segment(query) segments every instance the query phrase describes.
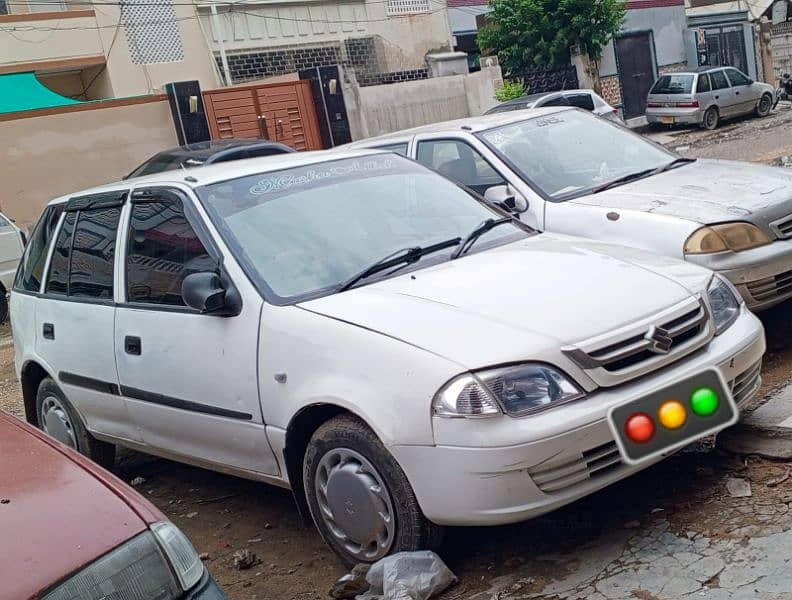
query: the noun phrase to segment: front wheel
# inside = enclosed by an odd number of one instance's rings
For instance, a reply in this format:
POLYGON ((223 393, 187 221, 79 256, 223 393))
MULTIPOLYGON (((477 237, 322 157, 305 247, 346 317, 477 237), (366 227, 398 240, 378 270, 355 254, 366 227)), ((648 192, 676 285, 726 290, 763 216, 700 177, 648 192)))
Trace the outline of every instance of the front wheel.
POLYGON ((359 563, 372 563, 389 554, 431 548, 440 543, 442 529, 424 517, 411 486, 401 468, 370 428, 353 415, 342 415, 329 420, 317 429, 310 442, 303 463, 304 486, 311 514, 315 524, 327 545, 348 565, 359 563))
POLYGON ((115 454, 115 446, 96 439, 87 431, 75 409, 52 378, 45 378, 39 386, 36 401, 36 415, 39 427, 43 431, 62 443, 72 448, 105 468, 111 468, 114 462, 115 454))
POLYGON ((705 112, 704 117, 702 123, 702 127, 708 130, 714 130, 718 127, 719 121, 719 114, 717 108, 713 107, 709 107, 705 112))
POLYGON ((766 117, 770 113, 773 106, 773 100, 770 94, 764 94, 760 99, 757 105, 756 110, 756 115, 759 117, 766 117))

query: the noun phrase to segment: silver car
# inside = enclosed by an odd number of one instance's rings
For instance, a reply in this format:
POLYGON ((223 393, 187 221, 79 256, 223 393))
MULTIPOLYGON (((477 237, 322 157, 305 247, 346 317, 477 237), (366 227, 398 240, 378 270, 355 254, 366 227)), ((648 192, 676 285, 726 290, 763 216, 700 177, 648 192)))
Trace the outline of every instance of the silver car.
POLYGON ((498 104, 484 113, 488 115, 498 113, 534 108, 554 106, 571 106, 583 109, 603 118, 619 123, 623 122, 619 115, 617 110, 592 90, 588 89, 573 89, 547 92, 532 94, 498 104))
POLYGON ((716 129, 721 119, 734 117, 752 113, 762 117, 767 116, 773 107, 775 91, 771 85, 755 81, 734 67, 703 67, 696 71, 674 73, 663 75, 656 80, 647 98, 646 119, 651 124, 694 124, 710 130, 716 129))

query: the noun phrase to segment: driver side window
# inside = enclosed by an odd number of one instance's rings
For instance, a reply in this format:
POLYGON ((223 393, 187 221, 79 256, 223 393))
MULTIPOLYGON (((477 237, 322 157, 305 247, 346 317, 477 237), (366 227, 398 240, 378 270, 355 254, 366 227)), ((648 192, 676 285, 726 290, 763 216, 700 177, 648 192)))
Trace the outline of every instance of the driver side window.
POLYGON ((727 75, 733 86, 743 86, 751 84, 751 80, 741 72, 734 68, 726 69, 727 75))
POLYGON ((483 156, 468 144, 460 140, 430 140, 419 142, 417 152, 417 161, 446 177, 473 190, 482 195, 489 187, 505 184, 505 180, 486 160, 483 156))

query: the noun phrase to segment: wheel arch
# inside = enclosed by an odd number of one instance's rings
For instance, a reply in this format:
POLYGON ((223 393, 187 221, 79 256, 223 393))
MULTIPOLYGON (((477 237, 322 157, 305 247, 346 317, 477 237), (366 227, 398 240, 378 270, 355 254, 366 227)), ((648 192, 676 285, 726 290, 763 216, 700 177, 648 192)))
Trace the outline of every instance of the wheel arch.
POLYGON ((315 403, 301 408, 292 418, 287 426, 283 453, 286 470, 291 490, 301 519, 304 525, 309 525, 312 521, 305 493, 302 470, 304 456, 311 438, 316 430, 324 423, 337 416, 345 414, 357 417, 366 425, 371 428, 368 422, 359 415, 345 407, 331 403, 315 403))
POLYGON ((36 407, 37 392, 42 381, 47 378, 54 378, 40 363, 34 360, 28 360, 23 365, 20 372, 20 381, 22 389, 25 414, 25 418, 27 422, 38 427, 38 421, 36 407))

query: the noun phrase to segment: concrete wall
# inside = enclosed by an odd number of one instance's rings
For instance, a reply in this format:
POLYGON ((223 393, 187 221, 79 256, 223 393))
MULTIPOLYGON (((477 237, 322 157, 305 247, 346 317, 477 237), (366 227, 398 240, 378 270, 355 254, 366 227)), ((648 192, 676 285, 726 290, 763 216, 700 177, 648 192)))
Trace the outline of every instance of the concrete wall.
POLYGON ((497 103, 494 97, 495 90, 503 85, 500 67, 490 67, 469 75, 457 75, 385 85, 360 87, 353 83, 345 83, 343 88, 353 141, 431 123, 479 115, 497 103))
MULTIPOLYGON (((622 33, 628 33, 642 31, 653 31, 656 64, 659 67, 686 62, 686 54, 684 36, 684 31, 687 27, 684 6, 669 6, 671 7, 631 9, 627 11, 625 21, 622 27, 622 33)), ((599 71, 603 77, 617 74, 617 69, 613 41, 604 49, 599 71)))
POLYGON ((161 99, 135 104, 111 102, 108 108, 80 109, 50 109, 0 116, 0 137, 4 142, 0 147, 0 179, 2 186, 0 197, 0 210, 16 220, 23 228, 35 222, 44 206, 52 198, 89 187, 118 180, 154 153, 178 144, 167 101, 161 99), (26 118, 17 117, 36 113, 45 115, 26 118))

